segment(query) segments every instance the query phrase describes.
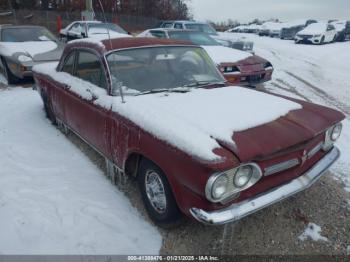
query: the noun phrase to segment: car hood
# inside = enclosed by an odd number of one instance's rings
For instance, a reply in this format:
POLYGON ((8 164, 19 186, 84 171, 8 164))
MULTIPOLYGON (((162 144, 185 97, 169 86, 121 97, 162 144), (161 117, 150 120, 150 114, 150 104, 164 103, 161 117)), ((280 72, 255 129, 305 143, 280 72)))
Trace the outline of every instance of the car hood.
POLYGON ((207 52, 214 62, 218 65, 225 63, 235 63, 239 61, 244 60, 248 58, 253 56, 253 55, 247 52, 242 51, 222 46, 202 46, 207 52))
POLYGON ((15 56, 18 54, 26 54, 31 56, 35 62, 44 61, 55 60, 59 60, 63 50, 63 44, 52 41, 36 41, 34 42, 30 42, 6 43, 0 43, 0 53, 5 56, 15 56))
POLYGON ((302 101, 298 101, 293 99, 289 99, 297 102, 302 105, 303 109, 291 111, 287 114, 279 118, 274 121, 254 128, 239 132, 234 133, 233 138, 235 142, 235 147, 231 147, 226 144, 226 147, 236 154, 237 157, 243 162, 250 161, 272 155, 285 150, 299 144, 309 141, 313 138, 325 132, 328 128, 344 119, 344 115, 338 111, 322 106, 302 101))
POLYGON ((312 35, 323 34, 326 30, 326 26, 322 25, 317 25, 316 27, 316 24, 312 24, 311 27, 310 29, 310 27, 306 27, 306 28, 298 32, 298 35, 312 35))

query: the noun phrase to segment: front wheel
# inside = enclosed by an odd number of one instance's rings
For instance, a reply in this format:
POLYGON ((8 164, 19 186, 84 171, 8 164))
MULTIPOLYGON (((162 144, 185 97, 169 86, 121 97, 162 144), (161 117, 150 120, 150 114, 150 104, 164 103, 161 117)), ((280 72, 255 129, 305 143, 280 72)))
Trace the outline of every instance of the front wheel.
POLYGON ((320 43, 321 45, 325 43, 325 36, 322 36, 320 43))
POLYGON ((19 78, 18 78, 14 75, 13 74, 8 67, 7 63, 5 59, 1 57, 0 60, 1 68, 1 72, 4 76, 6 79, 8 84, 10 85, 15 84, 19 82, 19 78))
POLYGON ((161 226, 170 226, 175 224, 181 219, 181 214, 174 197, 170 186, 164 173, 155 164, 150 161, 146 159, 142 159, 139 170, 138 177, 138 182, 142 197, 144 203, 147 211, 151 219, 156 223, 161 226))

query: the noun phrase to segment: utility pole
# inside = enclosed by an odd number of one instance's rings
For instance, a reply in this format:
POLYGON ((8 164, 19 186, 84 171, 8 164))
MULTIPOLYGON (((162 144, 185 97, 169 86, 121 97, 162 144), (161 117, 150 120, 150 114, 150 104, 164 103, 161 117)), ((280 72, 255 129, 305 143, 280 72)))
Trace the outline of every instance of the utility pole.
POLYGON ((92 1, 94 0, 85 0, 85 11, 82 12, 82 20, 94 20, 95 18, 94 12, 93 10, 93 6, 92 1))

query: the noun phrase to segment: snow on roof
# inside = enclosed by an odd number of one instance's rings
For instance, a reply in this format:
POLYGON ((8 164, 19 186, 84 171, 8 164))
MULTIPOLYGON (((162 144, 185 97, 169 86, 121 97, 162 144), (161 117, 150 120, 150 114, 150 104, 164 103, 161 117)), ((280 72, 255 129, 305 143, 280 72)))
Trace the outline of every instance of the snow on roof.
POLYGON ((219 161, 220 157, 212 151, 221 147, 217 141, 221 141, 234 147, 236 143, 232 140, 233 132, 241 131, 271 122, 293 110, 302 109, 301 105, 282 98, 240 87, 228 87, 212 89, 195 89, 187 93, 153 94, 138 96, 127 96, 126 103, 122 103, 121 98, 108 96, 105 90, 88 83, 63 72, 56 72, 57 63, 50 63, 43 65, 34 66, 34 72, 46 75, 56 81, 64 83, 70 86, 70 90, 84 99, 90 100, 93 92, 97 98, 94 103, 100 106, 114 111, 134 123, 142 129, 159 139, 184 152, 193 157, 207 161, 219 161))

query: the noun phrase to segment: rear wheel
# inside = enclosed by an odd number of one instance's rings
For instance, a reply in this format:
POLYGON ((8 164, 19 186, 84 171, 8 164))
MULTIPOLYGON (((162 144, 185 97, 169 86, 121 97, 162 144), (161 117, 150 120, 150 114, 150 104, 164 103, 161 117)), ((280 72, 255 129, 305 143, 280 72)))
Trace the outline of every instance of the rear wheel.
POLYGON ((0 58, 1 68, 1 73, 3 74, 7 81, 10 85, 18 83, 19 79, 14 75, 12 73, 8 67, 6 60, 2 57, 0 58))
POLYGON ((174 225, 178 222, 181 217, 181 214, 174 197, 170 186, 164 173, 155 164, 150 161, 146 159, 142 159, 140 165, 138 176, 138 182, 142 197, 144 203, 147 211, 151 219, 156 223, 161 226, 170 226, 174 225))
POLYGON ((41 95, 43 102, 44 106, 44 110, 48 119, 50 120, 53 125, 56 125, 57 123, 56 118, 53 112, 47 96, 44 92, 41 91, 41 95))

